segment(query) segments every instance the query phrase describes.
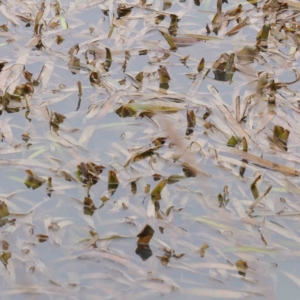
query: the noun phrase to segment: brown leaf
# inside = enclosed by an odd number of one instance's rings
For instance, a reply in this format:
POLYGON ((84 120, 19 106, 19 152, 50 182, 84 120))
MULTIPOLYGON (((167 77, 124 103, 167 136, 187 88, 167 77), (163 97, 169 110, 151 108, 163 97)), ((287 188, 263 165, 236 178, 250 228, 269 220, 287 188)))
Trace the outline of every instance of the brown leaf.
POLYGON ((139 238, 137 243, 140 244, 149 244, 149 243, 153 236, 155 231, 153 229, 150 225, 146 224, 145 226, 137 236, 139 238))
POLYGON ((33 190, 39 188, 46 180, 38 176, 33 172, 30 170, 26 170, 24 171, 28 174, 27 178, 24 183, 27 187, 28 189, 32 188, 33 190))
POLYGON ((248 268, 247 262, 243 260, 238 260, 236 263, 236 267, 238 271, 238 274, 244 277, 246 276, 246 272, 248 268))
POLYGON ((92 199, 88 197, 85 197, 84 200, 84 213, 85 215, 89 215, 91 216, 93 215, 95 210, 97 209, 92 199))

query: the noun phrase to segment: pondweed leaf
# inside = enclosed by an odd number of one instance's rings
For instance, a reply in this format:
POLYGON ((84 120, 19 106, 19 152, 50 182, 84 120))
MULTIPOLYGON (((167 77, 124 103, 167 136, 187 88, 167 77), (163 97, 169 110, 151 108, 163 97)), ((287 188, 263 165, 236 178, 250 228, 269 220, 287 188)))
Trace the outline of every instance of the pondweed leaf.
POLYGON ((27 187, 28 189, 32 188, 33 190, 39 188, 46 180, 38 176, 33 172, 30 170, 25 170, 28 176, 24 183, 27 187))
POLYGON ((276 299, 280 294, 297 300, 297 290, 289 283, 298 284, 299 230, 297 223, 300 211, 299 198, 299 118, 300 108, 299 87, 300 3, 294 0, 203 1, 199 0, 127 1, 74 0, 36 1, 0 1, 0 45, 2 57, 0 62, 0 218, 3 273, 2 298, 25 297, 80 299, 85 286, 85 298, 140 299, 174 298, 227 299, 276 299), (287 283, 280 285, 282 273, 287 283))
POLYGON ((42 234, 37 234, 36 237, 37 237, 39 242, 42 243, 46 242, 49 238, 49 236, 42 234))
POLYGON ((171 14, 170 17, 171 20, 170 25, 168 29, 169 34, 172 36, 176 36, 177 34, 177 29, 179 28, 178 23, 180 19, 179 19, 177 15, 173 14, 171 14))
POLYGON ((247 262, 243 260, 238 260, 236 263, 236 267, 238 271, 238 274, 244 277, 246 276, 246 274, 248 267, 247 262))
POLYGON ((95 210, 97 209, 92 199, 88 197, 85 197, 84 200, 84 214, 92 216, 93 215, 95 210))
POLYGON ((199 73, 204 69, 205 65, 205 60, 206 59, 202 58, 198 65, 197 70, 199 73))
POLYGON ((187 163, 183 163, 182 166, 183 167, 183 171, 186 177, 190 178, 191 177, 196 177, 198 173, 197 169, 193 167, 187 163))
POLYGON ((194 132, 194 128, 196 125, 196 118, 195 114, 193 110, 189 110, 191 111, 187 111, 187 125, 186 134, 187 136, 190 135, 194 132))
POLYGON ((128 6, 130 5, 123 4, 119 4, 117 10, 118 18, 121 18, 127 16, 131 13, 133 7, 128 6))
POLYGON ((226 53, 223 53, 219 58, 213 65, 214 70, 213 72, 215 76, 215 79, 221 81, 230 81, 231 83, 233 76, 234 72, 236 71, 234 63, 235 54, 230 55, 226 53))
POLYGON ((0 255, 0 259, 4 266, 7 267, 8 261, 11 257, 11 252, 3 252, 1 256, 0 255))
POLYGON ((235 147, 238 143, 238 139, 235 137, 233 136, 228 140, 227 145, 227 146, 231 147, 235 147))
POLYGON ((171 36, 164 32, 161 32, 161 33, 169 45, 170 46, 170 50, 174 51, 177 50, 177 47, 175 43, 173 38, 171 36))
POLYGON ((250 63, 254 62, 254 58, 257 57, 257 56, 259 52, 257 47, 255 46, 244 46, 241 50, 237 52, 237 58, 241 61, 246 62, 250 62, 250 63))
POLYGON ((139 234, 137 236, 139 239, 137 243, 140 244, 148 244, 152 238, 154 233, 154 231, 152 227, 150 225, 146 224, 139 234))
POLYGON ((1 218, 5 217, 9 215, 9 211, 6 203, 5 202, 1 202, 0 205, 0 218, 1 218))
POLYGON ((200 256, 203 258, 205 256, 206 250, 207 249, 210 247, 205 243, 201 246, 200 251, 200 256))
POLYGON ((112 194, 116 191, 119 185, 119 181, 115 172, 116 171, 110 170, 109 169, 108 176, 108 191, 112 194))
POLYGON ((161 193, 166 184, 168 180, 166 179, 164 179, 160 181, 151 192, 151 197, 152 201, 156 201, 161 199, 161 193))

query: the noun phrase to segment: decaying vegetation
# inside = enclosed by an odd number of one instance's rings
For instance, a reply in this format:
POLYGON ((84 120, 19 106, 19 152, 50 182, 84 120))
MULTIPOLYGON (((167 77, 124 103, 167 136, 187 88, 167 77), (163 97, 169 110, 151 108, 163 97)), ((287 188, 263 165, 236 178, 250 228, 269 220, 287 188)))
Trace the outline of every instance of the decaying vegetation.
POLYGON ((300 176, 300 96, 299 87, 300 3, 293 0, 151 0, 129 1, 97 0, 0 0, 0 222, 2 299, 14 299, 20 295, 39 295, 44 299, 102 299, 158 299, 162 296, 174 299, 244 299, 295 299, 300 285, 299 252, 300 176), (289 292, 281 283, 291 282, 289 292))

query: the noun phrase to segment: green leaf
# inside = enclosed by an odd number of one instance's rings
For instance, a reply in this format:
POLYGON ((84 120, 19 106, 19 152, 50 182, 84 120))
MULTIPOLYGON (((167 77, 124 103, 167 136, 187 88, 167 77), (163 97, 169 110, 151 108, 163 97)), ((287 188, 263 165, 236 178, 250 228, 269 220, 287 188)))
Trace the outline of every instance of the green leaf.
POLYGON ((238 143, 238 141, 236 137, 232 136, 229 140, 228 139, 227 146, 231 147, 235 147, 238 143))
POLYGON ((84 200, 84 214, 87 215, 91 216, 93 215, 95 210, 97 209, 92 199, 88 197, 85 197, 84 200))
POLYGON ((168 29, 170 35, 172 36, 176 36, 177 34, 178 25, 179 19, 177 15, 173 14, 170 15, 171 20, 170 25, 168 29))
POLYGON ((110 69, 112 62, 112 57, 111 52, 109 48, 105 48, 106 50, 106 70, 108 71, 110 69))
POLYGON ((0 259, 4 266, 7 267, 8 261, 11 257, 11 252, 3 252, 3 253, 0 257, 0 259))
POLYGON ((177 47, 172 37, 169 35, 163 32, 160 33, 164 36, 164 37, 170 46, 170 50, 176 50, 177 48, 177 47))
POLYGON ((242 138, 243 151, 246 152, 248 151, 248 146, 247 141, 245 137, 242 138))
POLYGON ((174 207, 175 206, 171 206, 167 208, 166 213, 167 217, 169 215, 171 211, 174 207))
POLYGON ((39 188, 46 180, 40 177, 35 174, 30 170, 25 170, 28 175, 27 178, 24 183, 27 187, 28 189, 32 188, 33 190, 39 188))
POLYGON ((5 202, 0 202, 0 218, 1 218, 5 217, 9 215, 9 211, 7 206, 5 202))
POLYGON ((113 193, 116 191, 119 185, 119 181, 115 172, 116 171, 110 170, 109 169, 108 176, 108 190, 113 193))
POLYGON ((155 187, 152 191, 151 193, 151 197, 152 201, 157 201, 161 199, 161 193, 167 182, 167 179, 163 179, 165 180, 161 180, 155 187))
POLYGON ((205 60, 206 59, 202 58, 198 65, 197 70, 199 73, 204 69, 205 65, 205 60))

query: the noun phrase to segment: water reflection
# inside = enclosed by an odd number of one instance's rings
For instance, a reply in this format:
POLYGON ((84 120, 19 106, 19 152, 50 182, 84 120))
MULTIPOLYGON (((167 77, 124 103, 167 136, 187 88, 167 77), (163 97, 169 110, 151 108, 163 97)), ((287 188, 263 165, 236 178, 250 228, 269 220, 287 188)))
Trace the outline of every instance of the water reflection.
POLYGON ((140 256, 143 261, 145 261, 150 258, 153 254, 153 253, 149 245, 147 244, 138 244, 138 246, 135 252, 138 256, 140 256))

